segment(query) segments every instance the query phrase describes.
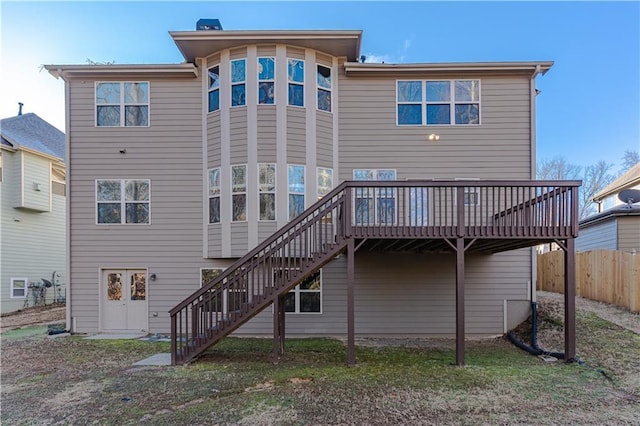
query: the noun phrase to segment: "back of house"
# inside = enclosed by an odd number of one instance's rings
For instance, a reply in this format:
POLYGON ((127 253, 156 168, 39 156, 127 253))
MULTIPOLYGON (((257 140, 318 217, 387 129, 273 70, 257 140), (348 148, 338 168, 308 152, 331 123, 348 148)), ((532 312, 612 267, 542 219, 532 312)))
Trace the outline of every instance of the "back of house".
MULTIPOLYGON (((181 64, 151 65, 49 65, 49 72, 65 80, 70 172, 67 179, 70 194, 68 323, 75 332, 142 331, 154 333, 170 333, 169 310, 344 181, 527 181, 535 178, 535 78, 552 67, 550 62, 448 63, 389 64, 368 63, 360 54, 362 31, 322 30, 208 30, 171 32, 186 61, 181 64)), ((358 335, 389 335, 452 336, 456 331, 456 261, 447 245, 425 248, 363 242, 355 259, 355 328, 358 335)), ((534 252, 529 248, 469 253, 465 264, 466 332, 478 336, 498 335, 519 323, 528 313, 532 292, 534 252)), ((340 254, 287 293, 285 301, 289 335, 338 335, 347 332, 346 259, 340 254)), ((362 214, 388 224, 398 223, 400 207, 398 191, 379 189, 355 194, 355 223, 362 214)), ((487 194, 472 190, 459 199, 434 199, 413 194, 418 209, 449 213, 461 199, 468 209, 480 209, 487 194)), ((270 334, 274 323, 269 308, 239 327, 236 334, 270 334)), ((273 275, 291 273, 274 269, 273 275)))

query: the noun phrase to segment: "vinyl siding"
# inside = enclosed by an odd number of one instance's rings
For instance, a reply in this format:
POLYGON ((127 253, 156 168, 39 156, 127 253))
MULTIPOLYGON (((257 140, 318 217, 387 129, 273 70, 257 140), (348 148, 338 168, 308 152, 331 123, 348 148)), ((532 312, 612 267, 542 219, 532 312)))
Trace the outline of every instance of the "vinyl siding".
POLYGON ((41 212, 47 212, 51 211, 51 160, 30 153, 22 152, 22 171, 23 175, 22 188, 22 195, 23 203, 19 206, 41 212))
MULTIPOLYGON (((475 77, 481 79, 481 125, 465 126, 396 126, 396 78, 346 78, 342 72, 339 77, 340 145, 340 180, 351 179, 353 168, 396 168, 399 179, 412 178, 441 178, 474 177, 488 179, 531 179, 529 79, 525 77, 475 77), (426 137, 431 133, 441 136, 438 142, 429 142, 426 137)), ((454 75, 427 78, 456 79, 454 75)), ((465 79, 474 78, 466 75, 465 79)))
POLYGON ((243 164, 247 164, 247 111, 246 107, 236 107, 230 109, 230 157, 232 165, 243 164))
POLYGON ((150 127, 138 128, 94 128, 94 83, 90 81, 70 81, 70 161, 73 166, 69 184, 72 204, 70 212, 71 280, 72 291, 71 316, 77 319, 78 332, 94 332, 99 330, 100 297, 99 292, 100 268, 146 268, 157 275, 157 280, 148 283, 149 312, 158 312, 158 317, 149 317, 150 329, 168 328, 168 310, 198 286, 199 270, 205 263, 202 257, 202 219, 203 187, 202 170, 201 81, 195 80, 154 80, 150 82, 150 127), (95 179, 151 179, 150 225, 96 225, 95 179), (126 148, 126 154, 118 153, 121 148, 126 148))
POLYGON ((258 163, 276 163, 276 106, 267 105, 269 106, 259 105, 257 111, 257 127, 258 131, 257 135, 258 145, 257 147, 258 163))
MULTIPOLYGON (((14 153, 2 151, 3 167, 3 180, 0 184, 0 253, 0 312, 5 313, 23 308, 25 299, 20 298, 12 299, 10 294, 11 278, 28 278, 30 282, 37 283, 43 278, 52 281, 54 272, 60 275, 54 280, 61 285, 61 294, 64 295, 66 279, 65 225, 66 197, 58 195, 51 195, 51 211, 43 212, 14 208, 12 195, 20 192, 20 152, 14 153)), ((42 166, 46 163, 46 170, 49 170, 49 160, 24 153, 33 159, 26 164, 42 166)), ((54 288, 47 289, 46 300, 48 304, 54 301, 54 288)), ((49 199, 47 195, 47 210, 49 210, 49 199)))
POLYGON ((306 164, 306 109, 298 107, 287 107, 287 164, 306 164))
POLYGON ((576 247, 576 251, 586 251, 596 249, 600 249, 617 250, 617 236, 618 230, 616 218, 612 218, 606 221, 580 230, 579 235, 575 243, 576 247))
POLYGON ((629 252, 640 252, 640 217, 636 216, 631 216, 627 217, 618 217, 618 250, 629 252))
POLYGON ((324 167, 333 168, 333 114, 320 111, 316 111, 317 129, 316 127, 317 135, 317 165, 320 167, 324 167))
MULTIPOLYGON (((355 255, 355 319, 356 333, 360 335, 446 335, 455 335, 455 257, 451 254, 427 254, 419 255, 363 252, 355 255)), ((473 335, 492 335, 501 334, 503 330, 503 300, 527 300, 529 280, 521 271, 530 268, 530 251, 525 249, 501 254, 468 256, 465 269, 466 277, 466 333, 473 335)), ((346 258, 342 257, 323 267, 322 314, 287 314, 287 335, 305 334, 333 335, 346 333, 346 258)), ((272 334, 272 309, 268 308, 238 330, 237 334, 272 334)))
POLYGON ((207 142, 208 168, 219 167, 221 163, 221 132, 220 113, 218 110, 207 115, 207 142))

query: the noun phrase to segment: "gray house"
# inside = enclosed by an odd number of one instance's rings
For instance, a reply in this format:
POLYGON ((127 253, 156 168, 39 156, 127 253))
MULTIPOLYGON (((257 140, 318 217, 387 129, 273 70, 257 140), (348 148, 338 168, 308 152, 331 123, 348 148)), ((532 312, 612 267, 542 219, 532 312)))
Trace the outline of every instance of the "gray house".
POLYGON ((0 280, 1 312, 10 312, 39 303, 50 303, 64 300, 66 269, 65 219, 66 215, 65 176, 65 134, 33 113, 28 113, 0 120, 1 143, 0 148, 0 280), (48 280, 52 284, 46 291, 44 300, 36 296, 36 290, 46 283, 42 279, 48 280))
POLYGON ((629 189, 640 190, 640 164, 639 162, 596 195, 593 200, 598 204, 598 213, 586 218, 580 222, 580 236, 576 241, 576 250, 583 251, 598 249, 618 250, 632 253, 640 252, 640 199, 634 200, 630 203, 623 202, 618 196, 622 191, 629 189))
MULTIPOLYGON (((180 65, 49 65, 49 72, 65 81, 70 194, 68 323, 75 332, 141 331, 173 334, 175 363, 187 360, 230 332, 240 335, 271 335, 282 346, 285 333, 290 336, 348 335, 351 363, 354 335, 457 336, 458 363, 463 363, 464 335, 498 336, 527 317, 533 297, 534 245, 557 240, 566 248, 570 276, 577 225, 575 214, 577 182, 535 182, 535 78, 550 69, 552 62, 378 64, 361 61, 361 31, 248 31, 198 30, 169 33, 186 60, 180 65)), ((572 288, 568 288, 568 358, 573 358, 572 288)))

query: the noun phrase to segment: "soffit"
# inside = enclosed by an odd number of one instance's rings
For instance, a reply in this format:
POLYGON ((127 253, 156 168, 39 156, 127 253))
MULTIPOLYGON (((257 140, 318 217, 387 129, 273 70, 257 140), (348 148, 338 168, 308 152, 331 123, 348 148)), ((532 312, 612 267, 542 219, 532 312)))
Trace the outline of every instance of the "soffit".
POLYGON ((138 79, 143 78, 194 78, 198 76, 197 68, 192 64, 161 64, 139 65, 117 65, 46 65, 43 67, 56 78, 62 77, 64 79, 71 78, 78 79, 115 78, 119 79, 134 78, 138 79))
POLYGON ((343 65, 347 76, 369 76, 388 75, 417 76, 445 74, 460 74, 458 75, 471 74, 477 75, 484 74, 522 74, 530 76, 539 73, 544 74, 553 66, 553 61, 543 61, 539 62, 469 62, 447 63, 421 63, 399 64, 371 63, 347 62, 343 65))
POLYGON ((346 57, 350 62, 358 59, 362 34, 361 30, 319 30, 301 31, 281 30, 259 31, 226 31, 208 30, 204 31, 169 32, 186 61, 193 63, 197 57, 206 57, 219 51, 251 44, 285 44, 314 49, 338 57, 346 57))

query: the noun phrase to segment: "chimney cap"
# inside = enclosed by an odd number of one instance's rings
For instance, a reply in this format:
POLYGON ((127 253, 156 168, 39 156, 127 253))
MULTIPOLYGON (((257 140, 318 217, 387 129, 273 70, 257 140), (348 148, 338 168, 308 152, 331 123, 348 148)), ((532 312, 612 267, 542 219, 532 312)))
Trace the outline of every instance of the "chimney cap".
POLYGON ((198 20, 196 26, 196 30, 200 31, 205 30, 217 30, 219 31, 223 29, 219 19, 208 19, 204 18, 198 20))

